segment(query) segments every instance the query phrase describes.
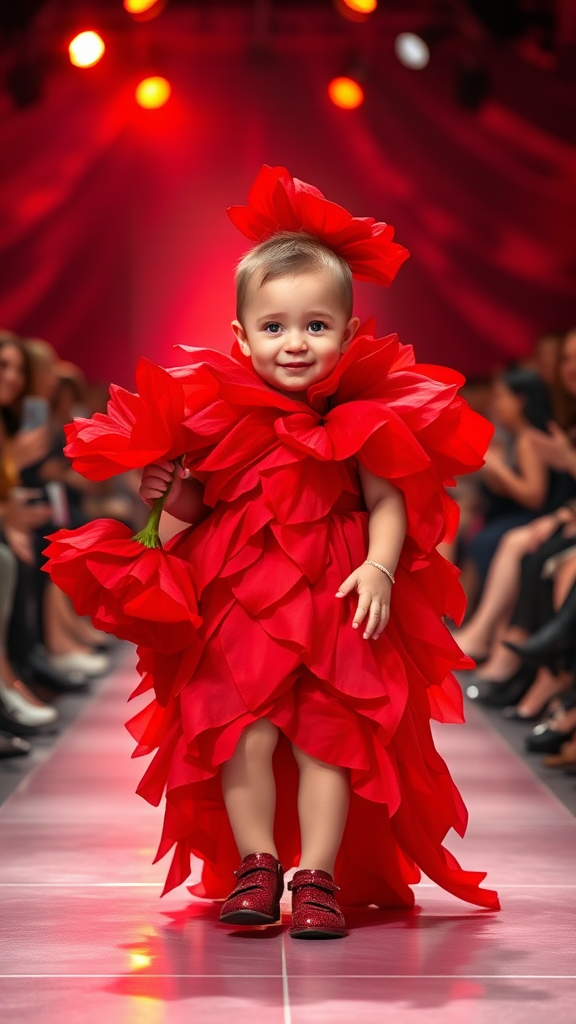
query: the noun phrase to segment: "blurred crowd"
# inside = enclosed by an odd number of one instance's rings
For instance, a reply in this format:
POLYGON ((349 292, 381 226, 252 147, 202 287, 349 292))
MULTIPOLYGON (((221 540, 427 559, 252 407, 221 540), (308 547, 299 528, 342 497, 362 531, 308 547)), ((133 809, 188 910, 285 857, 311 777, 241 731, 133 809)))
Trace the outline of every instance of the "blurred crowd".
POLYGON ((103 516, 118 519, 138 530, 143 524, 146 511, 138 497, 139 478, 131 473, 108 483, 92 483, 75 473, 62 452, 65 444, 64 425, 77 416, 89 416, 106 408, 107 389, 88 384, 78 366, 61 360, 45 340, 20 338, 8 330, 0 330, 0 758, 27 755, 36 734, 57 728, 59 693, 87 690, 90 680, 105 674, 110 666, 110 637, 76 615, 69 601, 42 570, 46 535, 62 527, 74 527, 103 516))
MULTIPOLYGON (((457 482, 454 493, 462 512, 456 541, 442 546, 443 553, 459 566, 468 601, 467 619, 454 634, 463 650, 478 662, 475 670, 465 674, 464 687, 470 699, 501 709, 506 718, 527 723, 526 749, 544 756, 548 764, 576 774, 576 329, 565 334, 549 333, 538 339, 531 357, 488 378, 469 380, 462 391, 472 407, 492 421, 496 429, 482 470, 457 482)), ((63 692, 86 689, 91 679, 106 673, 110 666, 110 638, 76 615, 70 603, 42 570, 46 535, 61 527, 74 527, 103 516, 118 519, 137 530, 143 525, 148 511, 138 498, 139 476, 128 473, 109 482, 91 483, 74 472, 64 454, 64 425, 74 418, 105 410, 108 389, 88 384, 78 366, 62 361, 48 343, 0 331, 0 758, 26 755, 35 734, 54 727, 58 717, 57 696, 63 692)))
POLYGON ((459 535, 446 554, 458 564, 468 600, 467 617, 462 628, 453 630, 460 647, 478 663, 475 671, 466 673, 464 685, 468 698, 499 709, 507 719, 527 724, 525 740, 527 751, 543 755, 546 765, 576 774, 576 328, 565 334, 548 333, 538 340, 531 359, 518 364, 488 380, 469 381, 463 391, 472 406, 493 421, 496 430, 483 468, 476 476, 459 482, 455 491, 462 511, 459 535))

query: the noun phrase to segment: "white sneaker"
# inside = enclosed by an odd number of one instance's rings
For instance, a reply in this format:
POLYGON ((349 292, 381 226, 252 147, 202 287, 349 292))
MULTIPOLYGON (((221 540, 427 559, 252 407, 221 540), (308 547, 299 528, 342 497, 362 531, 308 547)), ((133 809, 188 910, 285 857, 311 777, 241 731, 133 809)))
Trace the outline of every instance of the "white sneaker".
POLYGON ((21 681, 17 680, 14 687, 10 687, 0 681, 0 695, 4 704, 12 714, 14 718, 18 723, 29 726, 40 726, 54 723, 58 716, 56 709, 37 700, 34 696, 21 681))
POLYGON ((110 659, 108 655, 101 653, 76 651, 65 654, 48 656, 48 662, 56 670, 65 674, 72 682, 81 681, 106 674, 110 668, 110 659))

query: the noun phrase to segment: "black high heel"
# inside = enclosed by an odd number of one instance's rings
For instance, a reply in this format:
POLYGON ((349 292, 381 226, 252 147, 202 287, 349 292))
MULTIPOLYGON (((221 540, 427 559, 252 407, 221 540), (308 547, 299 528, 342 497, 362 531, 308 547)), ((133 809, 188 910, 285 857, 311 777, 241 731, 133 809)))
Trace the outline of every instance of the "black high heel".
POLYGON ((29 754, 32 745, 27 741, 19 737, 0 731, 0 759, 5 759, 15 757, 20 757, 29 754))
POLYGON ((517 704, 505 706, 502 710, 502 716, 508 720, 528 723, 538 721, 547 710, 551 702, 557 699, 558 695, 554 695, 546 700, 536 712, 530 715, 524 715, 520 713, 517 704))
POLYGON ((515 653, 526 663, 555 667, 560 660, 573 656, 576 650, 576 584, 574 584, 560 609, 550 621, 530 637, 522 644, 504 640, 503 644, 515 653))
POLYGON ((533 683, 536 673, 533 668, 524 665, 514 674, 504 681, 481 679, 472 680, 466 685, 465 692, 469 699, 490 707, 502 708, 519 702, 533 683))
POLYGON ((530 722, 538 720, 554 702, 558 702, 561 697, 561 702, 558 708, 551 709, 552 716, 560 709, 567 711, 576 707, 576 686, 573 685, 571 689, 567 692, 561 688, 554 694, 546 699, 537 712, 528 716, 520 714, 517 706, 508 706, 503 708, 503 716, 509 720, 514 720, 524 722, 530 722))
MULTIPOLYGON (((555 715, 546 721, 536 726, 526 738, 525 744, 528 752, 547 754, 557 754, 564 743, 571 739, 575 732, 574 728, 564 732, 553 729, 551 726, 555 719, 555 715)), ((562 707, 559 711, 565 711, 562 707)))

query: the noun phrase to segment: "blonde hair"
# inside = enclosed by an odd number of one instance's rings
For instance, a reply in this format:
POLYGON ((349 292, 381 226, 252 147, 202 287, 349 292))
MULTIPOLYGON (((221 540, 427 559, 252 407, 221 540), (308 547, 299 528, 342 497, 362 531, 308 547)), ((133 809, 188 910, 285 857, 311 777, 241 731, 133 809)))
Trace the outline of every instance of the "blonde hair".
POLYGON ((297 232, 279 232, 267 240, 258 244, 242 257, 237 267, 235 276, 237 305, 237 319, 241 321, 247 300, 250 283, 256 278, 256 286, 259 288, 269 281, 282 277, 327 269, 333 274, 347 316, 351 318, 353 302, 352 275, 349 265, 339 256, 315 238, 305 233, 297 232))

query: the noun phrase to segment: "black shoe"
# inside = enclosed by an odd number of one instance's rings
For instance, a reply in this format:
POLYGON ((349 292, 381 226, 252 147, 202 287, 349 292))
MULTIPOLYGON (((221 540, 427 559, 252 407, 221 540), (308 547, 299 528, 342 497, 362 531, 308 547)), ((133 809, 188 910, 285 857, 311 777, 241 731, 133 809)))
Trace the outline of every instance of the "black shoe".
POLYGON ((560 660, 573 657, 576 650, 576 583, 572 588, 562 606, 553 618, 522 644, 516 644, 510 641, 502 641, 504 645, 516 653, 524 662, 537 665, 546 665, 554 668, 560 660))
POLYGON ((562 745, 570 739, 574 733, 573 729, 567 732, 562 732, 550 728, 550 719, 548 721, 536 726, 535 728, 526 739, 526 748, 528 752, 547 754, 555 754, 559 752, 562 745))
POLYGON ((0 731, 0 759, 5 759, 9 758, 26 756, 31 750, 31 744, 25 740, 17 736, 10 735, 0 731))
POLYGON ((545 704, 539 708, 537 712, 531 715, 524 715, 520 713, 517 705, 511 705, 505 706, 502 710, 503 717, 510 721, 528 722, 527 723, 538 721, 546 711, 551 701, 556 698, 553 697, 546 700, 545 704))
POLYGON ((38 735, 44 731, 44 727, 36 725, 26 725, 18 721, 17 719, 0 698, 0 732, 17 737, 38 735))
POLYGON ((507 680, 501 681, 482 679, 471 680, 466 686, 465 693, 470 699, 487 706, 501 708, 518 703, 533 683, 535 676, 535 672, 531 667, 523 666, 507 680))
POLYGON ((50 665, 46 651, 42 646, 36 645, 28 656, 27 667, 41 682, 45 686, 56 692, 81 692, 89 686, 90 680, 88 676, 84 679, 73 681, 64 673, 58 671, 50 665))

